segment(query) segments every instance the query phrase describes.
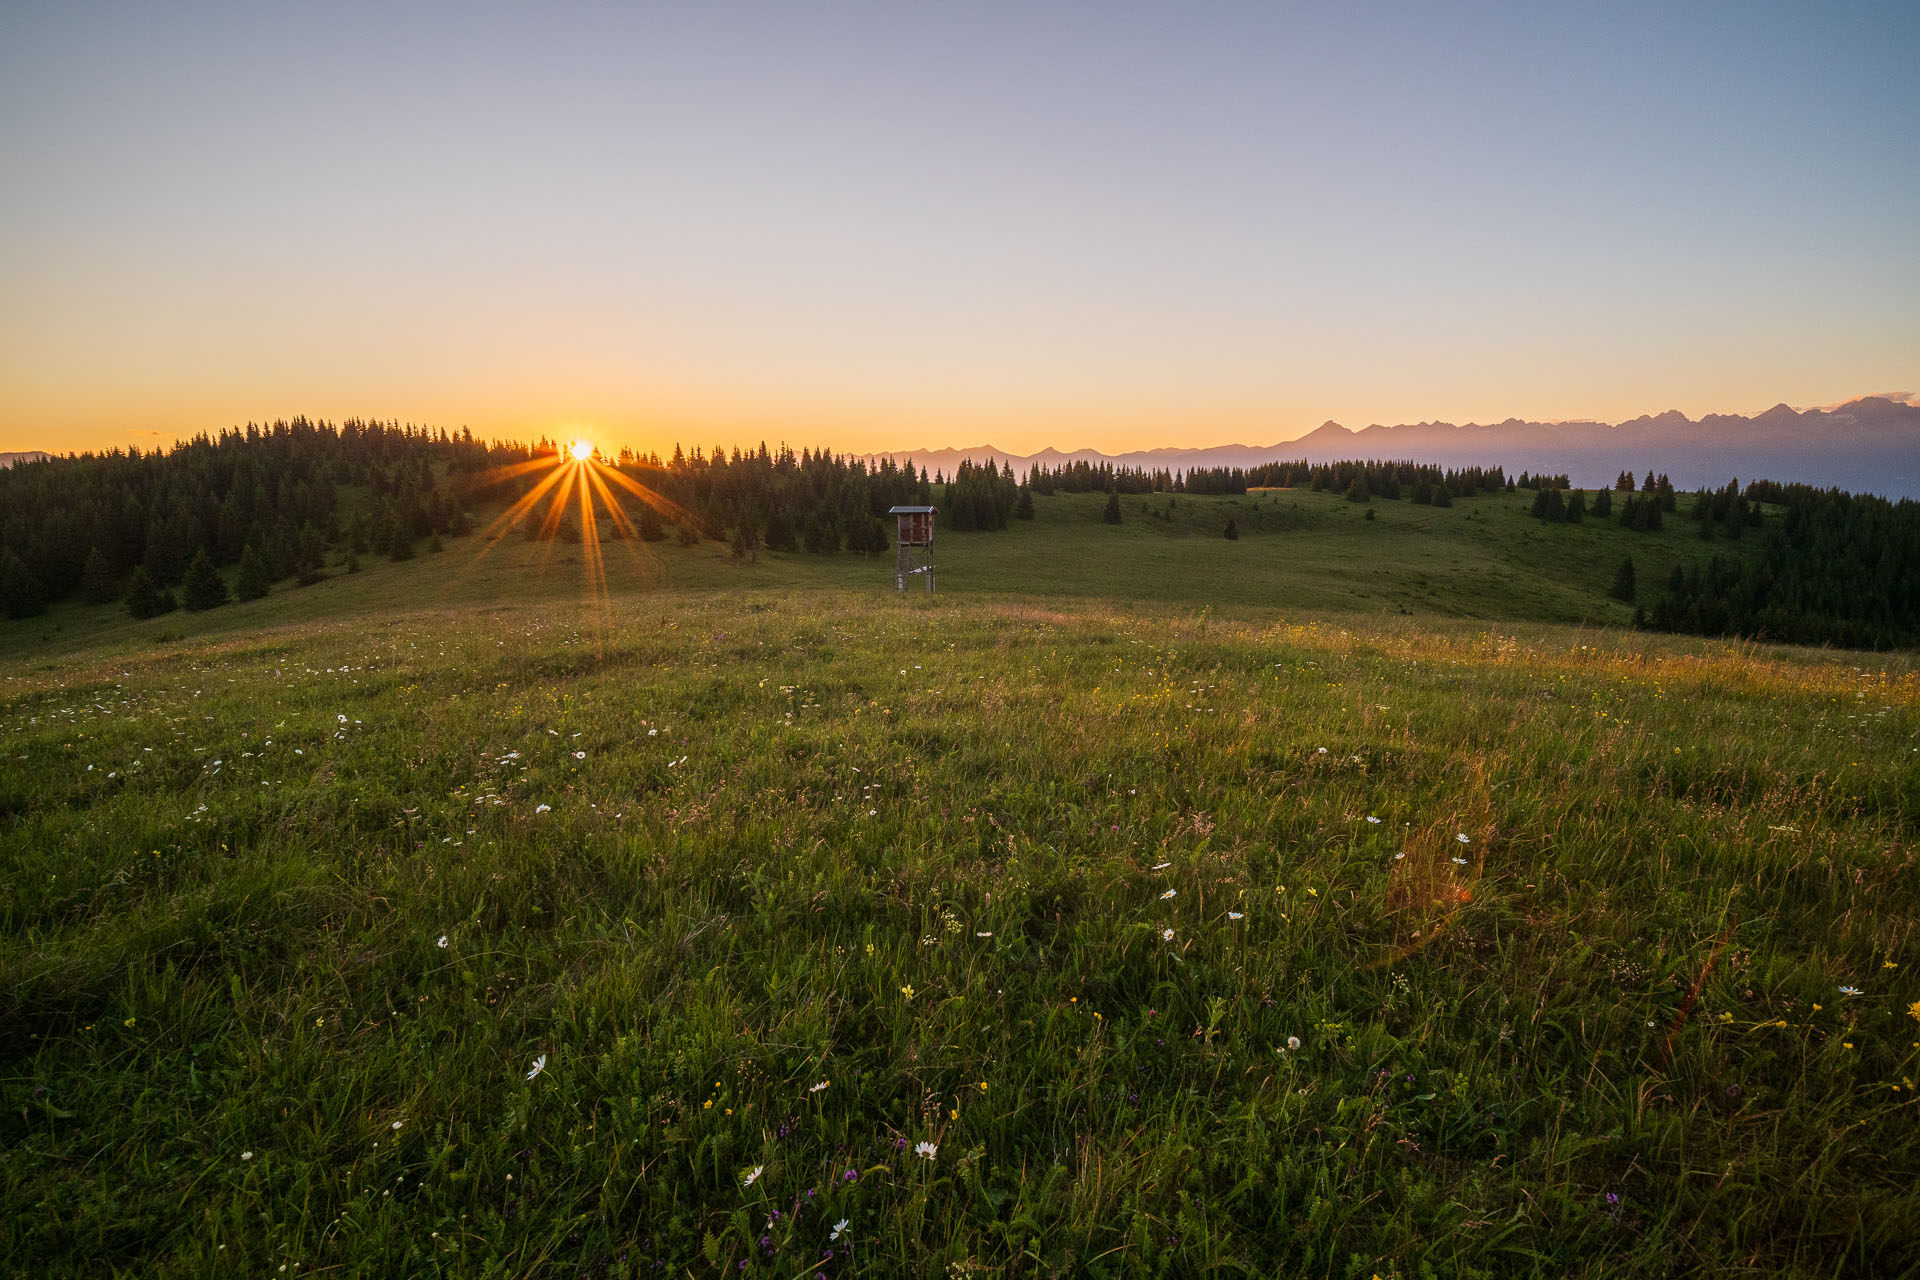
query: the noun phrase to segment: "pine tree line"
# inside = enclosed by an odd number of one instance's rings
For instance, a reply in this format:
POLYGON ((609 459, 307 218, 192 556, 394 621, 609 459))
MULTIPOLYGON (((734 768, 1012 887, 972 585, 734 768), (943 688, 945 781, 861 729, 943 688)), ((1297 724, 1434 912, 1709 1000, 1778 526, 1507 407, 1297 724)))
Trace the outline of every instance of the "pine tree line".
POLYGON ((349 420, 339 426, 300 418, 199 436, 164 452, 133 449, 42 460, 0 471, 0 610, 25 617, 74 594, 92 604, 127 596, 135 612, 172 608, 174 587, 191 606, 212 598, 205 572, 238 565, 237 585, 244 598, 284 579, 314 580, 328 549, 349 538, 392 550, 401 541, 457 529, 465 515, 435 478, 440 472, 485 464, 487 450, 470 436, 373 421, 349 420), (369 495, 347 528, 341 524, 341 489, 362 486, 369 495))
POLYGON ((1757 558, 1743 561, 1716 555, 1703 565, 1676 567, 1647 617, 1648 625, 1660 630, 1759 637, 1788 642, 1867 648, 1905 647, 1920 643, 1920 503, 1761 481, 1740 494, 1732 485, 1696 501, 1704 529, 1724 511, 1729 537, 1735 527, 1753 527, 1761 500, 1785 507, 1779 518, 1766 520, 1763 546, 1757 558), (1746 502, 1748 515, 1737 518, 1738 498, 1746 502))

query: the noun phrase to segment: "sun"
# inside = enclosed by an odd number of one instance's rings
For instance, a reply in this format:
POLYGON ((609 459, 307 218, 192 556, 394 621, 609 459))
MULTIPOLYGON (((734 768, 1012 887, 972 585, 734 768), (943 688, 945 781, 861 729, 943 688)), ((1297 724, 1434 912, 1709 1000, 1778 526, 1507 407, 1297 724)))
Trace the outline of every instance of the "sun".
POLYGON ((576 461, 585 462, 591 457, 595 449, 591 442, 584 440, 575 440, 569 447, 570 454, 576 461))

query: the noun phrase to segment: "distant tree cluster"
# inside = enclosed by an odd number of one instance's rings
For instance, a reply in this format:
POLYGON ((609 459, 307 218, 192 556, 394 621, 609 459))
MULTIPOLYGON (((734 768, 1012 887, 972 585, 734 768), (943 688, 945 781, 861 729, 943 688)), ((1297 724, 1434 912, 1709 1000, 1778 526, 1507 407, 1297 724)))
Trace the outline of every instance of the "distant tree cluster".
MULTIPOLYGON (((777 552, 876 554, 891 548, 885 516, 894 505, 933 505, 936 486, 941 492, 943 516, 949 528, 1003 529, 1017 497, 1011 476, 963 463, 953 481, 930 479, 924 470, 883 458, 875 464, 821 450, 769 449, 763 442, 757 450, 674 450, 670 460, 623 451, 614 464, 623 476, 658 499, 652 502, 624 488, 608 488, 641 538, 659 540, 671 524, 680 543, 691 546, 704 538, 730 542, 737 554, 749 554, 760 545, 777 552), (956 508, 964 526, 954 524, 949 506, 956 508)), ((536 481, 535 477, 517 481, 523 487, 536 481)))
MULTIPOLYGON (((1596 518, 1611 518, 1614 512, 1613 490, 1597 490, 1589 504, 1584 490, 1570 487, 1567 475, 1533 475, 1523 472, 1517 480, 1517 488, 1537 491, 1529 509, 1532 516, 1547 523, 1579 523, 1590 515, 1596 518)), ((1663 526, 1662 513, 1675 510, 1677 501, 1675 490, 1666 476, 1648 473, 1645 488, 1638 494, 1634 493, 1631 474, 1622 471, 1614 488, 1626 490, 1626 496, 1620 506, 1619 523, 1625 529, 1642 532, 1659 530, 1663 526)))
POLYGON ((1747 528, 1759 500, 1785 507, 1781 517, 1768 520, 1760 555, 1747 561, 1714 555, 1706 564, 1676 568, 1647 617, 1648 624, 1660 630, 1752 636, 1791 642, 1870 648, 1904 647, 1920 643, 1920 503, 1767 482, 1731 496, 1723 489, 1710 497, 1715 510, 1724 497, 1729 520, 1739 508, 1730 497, 1743 497, 1748 505, 1747 528))
POLYGON ((1509 487, 1503 469, 1474 467, 1455 470, 1411 462, 1339 461, 1313 464, 1303 460, 1267 463, 1250 468, 1206 467, 1182 471, 1164 469, 1148 470, 1080 461, 1052 468, 1033 463, 1023 483, 1037 493, 1111 492, 1120 494, 1181 493, 1200 495, 1243 495, 1251 488, 1304 488, 1353 496, 1356 482, 1367 498, 1400 499, 1409 490, 1414 501, 1450 505, 1450 499, 1509 487), (1444 502, 1435 496, 1443 489, 1448 495, 1444 502))
POLYGON ((1746 529, 1761 527, 1765 519, 1759 501, 1752 501, 1740 490, 1736 480, 1717 491, 1703 488, 1696 492, 1690 514, 1698 526, 1701 540, 1711 540, 1719 534, 1731 540, 1739 540, 1746 529))
POLYGON ((135 616, 152 616, 176 607, 211 608, 230 598, 221 569, 237 565, 233 594, 254 599, 282 580, 316 581, 329 549, 346 541, 362 550, 410 554, 417 539, 464 528, 466 512, 435 478, 442 471, 486 464, 487 451, 470 436, 352 419, 339 426, 299 418, 196 437, 165 452, 119 451, 46 459, 0 470, 0 610, 13 617, 32 616, 54 602, 75 596, 95 605, 123 598, 135 616), (342 523, 342 491, 358 490, 353 515, 342 523))

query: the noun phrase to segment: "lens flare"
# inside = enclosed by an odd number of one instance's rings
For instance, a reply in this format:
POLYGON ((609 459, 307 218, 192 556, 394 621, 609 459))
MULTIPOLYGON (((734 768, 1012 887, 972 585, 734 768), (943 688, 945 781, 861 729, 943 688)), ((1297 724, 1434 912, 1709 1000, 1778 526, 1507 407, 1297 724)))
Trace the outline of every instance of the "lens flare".
POLYGON ((623 546, 643 581, 658 585, 666 580, 665 565, 646 545, 647 537, 658 537, 657 522, 661 517, 679 527, 715 537, 701 518, 643 482, 623 473, 622 467, 640 468, 639 462, 624 454, 618 464, 600 458, 591 440, 576 439, 563 446, 545 440, 523 460, 504 463, 459 481, 463 496, 479 496, 499 486, 507 486, 507 505, 480 532, 479 545, 456 579, 469 572, 510 533, 518 532, 542 547, 539 572, 544 573, 557 543, 577 548, 584 574, 583 602, 593 610, 596 647, 603 653, 611 631, 610 592, 602 543, 610 540, 623 546), (635 500, 649 511, 648 520, 657 523, 654 534, 646 535, 630 520, 627 505, 635 500))

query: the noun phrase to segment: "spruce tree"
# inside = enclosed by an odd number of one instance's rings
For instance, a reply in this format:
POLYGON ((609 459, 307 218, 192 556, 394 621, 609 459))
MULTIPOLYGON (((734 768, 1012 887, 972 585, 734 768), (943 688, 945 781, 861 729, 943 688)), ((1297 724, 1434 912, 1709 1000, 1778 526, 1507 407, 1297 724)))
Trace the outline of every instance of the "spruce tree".
POLYGON ((189 611, 203 611, 229 603, 228 589, 203 546, 195 555, 187 570, 182 587, 182 600, 189 611))
POLYGON ((1612 491, 1604 488, 1597 491, 1590 507, 1590 513, 1597 518, 1606 518, 1610 516, 1612 511, 1612 491))
POLYGON ((1609 594, 1614 599, 1630 603, 1635 600, 1636 592, 1634 564, 1630 556, 1623 560, 1618 569, 1609 594))
MULTIPOLYGON (((776 507, 768 515, 764 539, 767 549, 776 552, 792 552, 798 550, 799 544, 790 524, 781 510, 776 507)), ((645 537, 645 527, 643 523, 641 532, 645 537)), ((654 523, 657 530, 658 522, 656 516, 654 523)))
POLYGON ((415 554, 412 535, 404 518, 398 510, 390 507, 382 541, 383 547, 391 561, 399 562, 411 559, 415 554))
POLYGON ((85 603, 94 605, 110 603, 117 595, 115 577, 111 565, 99 547, 95 546, 90 551, 82 572, 82 596, 85 603))
POLYGON ((248 601, 265 597, 269 593, 271 585, 270 572, 265 554, 257 542, 249 542, 241 555, 234 588, 237 600, 248 601))
POLYGON ((643 541, 654 542, 663 540, 666 535, 658 511, 649 503, 643 502, 639 510, 636 522, 637 531, 643 541))
POLYGON ((1117 490, 1110 490, 1102 516, 1103 522, 1112 525, 1122 524, 1122 513, 1117 490))
POLYGON ((167 611, 146 567, 142 565, 135 568, 130 576, 127 593, 127 606, 131 617, 141 620, 149 619, 167 611))
POLYGON ((0 609, 7 617, 16 619, 35 616, 45 611, 44 592, 25 562, 9 547, 0 558, 0 609))
POLYGON ((1564 520, 1569 523, 1580 523, 1584 518, 1586 511, 1584 491, 1579 489, 1575 489, 1570 492, 1566 505, 1564 520))
POLYGON ((1235 519, 1230 516, 1226 524, 1224 532, 1224 537, 1228 540, 1238 540, 1239 533, 1235 519))
POLYGON ((1019 496, 1013 513, 1016 518, 1029 521, 1035 519, 1035 511, 1030 486, 1023 485, 1020 490, 1019 496))
POLYGON ((1363 475, 1355 475, 1344 495, 1347 501, 1355 503, 1366 503, 1370 501, 1370 492, 1363 475))

